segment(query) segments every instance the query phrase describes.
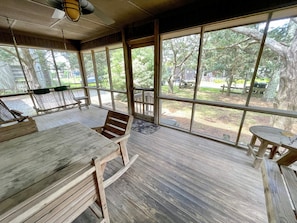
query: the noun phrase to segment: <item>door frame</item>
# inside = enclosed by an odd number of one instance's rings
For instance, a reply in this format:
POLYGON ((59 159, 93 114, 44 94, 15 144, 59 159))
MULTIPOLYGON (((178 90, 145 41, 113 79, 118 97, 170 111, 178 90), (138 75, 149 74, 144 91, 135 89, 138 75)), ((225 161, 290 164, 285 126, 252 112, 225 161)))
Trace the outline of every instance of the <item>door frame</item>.
MULTIPOLYGON (((147 37, 133 40, 127 41, 127 49, 129 73, 130 84, 129 85, 129 89, 131 101, 131 112, 134 117, 137 118, 147 121, 151 122, 156 123, 158 119, 155 117, 158 117, 158 109, 156 101, 156 96, 158 91, 156 87, 157 78, 156 69, 156 59, 155 40, 154 36, 149 36, 151 37, 147 37), (133 77, 132 56, 132 50, 136 48, 145 47, 147 46, 153 46, 154 48, 154 85, 153 92, 154 96, 153 105, 153 112, 154 110, 153 116, 149 116, 137 113, 134 111, 136 110, 135 105, 134 91, 135 89, 133 83, 133 77)), ((143 91, 149 90, 147 89, 143 89, 143 91)), ((150 92, 153 89, 149 89, 150 92)), ((144 107, 146 103, 143 103, 144 107)))

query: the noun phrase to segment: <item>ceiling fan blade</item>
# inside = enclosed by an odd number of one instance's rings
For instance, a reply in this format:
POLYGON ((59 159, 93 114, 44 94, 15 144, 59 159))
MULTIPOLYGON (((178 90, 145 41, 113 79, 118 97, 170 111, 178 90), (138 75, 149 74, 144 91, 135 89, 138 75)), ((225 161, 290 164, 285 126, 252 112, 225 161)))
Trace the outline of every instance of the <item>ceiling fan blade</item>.
POLYGON ((64 17, 65 13, 64 11, 57 9, 55 9, 53 15, 52 13, 52 18, 61 19, 64 17))
POLYGON ((112 24, 116 22, 111 18, 108 16, 103 12, 97 8, 95 8, 94 13, 97 17, 101 19, 103 23, 107 25, 111 25, 112 24))

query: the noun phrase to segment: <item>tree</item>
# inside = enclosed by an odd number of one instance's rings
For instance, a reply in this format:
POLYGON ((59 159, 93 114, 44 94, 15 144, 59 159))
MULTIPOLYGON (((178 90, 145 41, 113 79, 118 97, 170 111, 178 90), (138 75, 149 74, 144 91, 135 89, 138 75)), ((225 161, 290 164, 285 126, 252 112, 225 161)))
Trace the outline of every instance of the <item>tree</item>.
MULTIPOLYGON (((17 90, 16 87, 17 87, 15 81, 12 71, 11 66, 20 66, 16 57, 10 53, 8 52, 13 51, 14 51, 14 48, 12 47, 5 46, 1 47, 0 48, 0 73, 1 71, 0 80, 0 91, 3 90, 3 93, 5 93, 7 89, 12 90, 10 91, 17 90)), ((14 92, 12 93, 16 93, 18 92, 14 92)), ((0 92, 1 93, 2 95, 2 92, 0 92)))
POLYGON ((112 84, 113 89, 118 90, 126 90, 126 83, 125 70, 124 61, 123 48, 119 48, 115 49, 109 50, 110 58, 110 63, 112 78, 112 84))
POLYGON ((238 80, 245 79, 244 86, 245 87, 247 78, 251 77, 253 72, 252 68, 256 60, 257 52, 259 48, 259 44, 251 38, 241 34, 233 32, 229 29, 225 29, 223 30, 208 32, 204 34, 204 40, 202 60, 203 68, 202 73, 203 75, 210 74, 225 78, 227 85, 227 96, 231 95, 230 94, 231 85, 236 84, 238 80))
POLYGON ((168 89, 169 93, 173 93, 173 84, 175 80, 178 80, 180 85, 184 79, 184 74, 187 69, 195 70, 196 72, 197 61, 199 42, 199 37, 196 33, 196 35, 191 35, 178 38, 175 38, 163 41, 162 49, 163 55, 163 63, 162 61, 163 67, 167 69, 162 71, 162 79, 168 83, 168 89))
MULTIPOLYGON (((29 86, 34 89, 34 88, 38 88, 42 86, 42 85, 39 80, 38 76, 36 72, 36 68, 35 66, 37 62, 40 65, 42 76, 45 80, 45 86, 42 87, 50 87, 51 85, 51 79, 48 70, 48 62, 46 58, 47 55, 45 50, 37 50, 20 47, 21 48, 18 48, 20 56, 20 59, 25 72, 26 77, 28 81, 29 86)), ((16 52, 14 48, 10 47, 1 46, 2 51, 0 57, 3 61, 4 58, 8 58, 16 63, 18 57, 16 52)))
MULTIPOLYGON (((50 61, 48 60, 52 59, 52 55, 51 55, 50 51, 46 50, 41 50, 37 49, 35 50, 31 50, 33 51, 29 54, 31 55, 32 53, 34 57, 35 55, 34 61, 35 65, 37 64, 39 65, 41 69, 42 79, 44 79, 43 83, 42 84, 40 80, 38 81, 39 85, 38 87, 42 86, 40 87, 52 87, 52 79, 50 75, 50 61)), ((36 70, 36 68, 34 67, 35 69, 33 70, 36 70)), ((30 50, 29 51, 30 53, 30 50)))
POLYGON ((133 78, 133 83, 135 87, 146 88, 153 88, 154 86, 154 51, 152 46, 146 46, 148 47, 144 47, 133 49, 132 52, 132 58, 133 78))
MULTIPOLYGON (((279 88, 276 96, 274 102, 274 108, 283 110, 296 111, 297 109, 297 87, 296 89, 297 83, 297 18, 292 18, 270 36, 267 36, 265 42, 265 46, 276 53, 279 57, 282 62, 282 66, 279 72, 279 88)), ((256 40, 260 41, 263 35, 256 29, 247 28, 243 27, 231 28, 235 32, 243 34, 256 40)), ((275 126, 285 129, 289 131, 292 130, 293 120, 292 118, 284 117, 277 117, 273 120, 275 126)))
MULTIPOLYGON (((97 73, 99 85, 100 88, 110 89, 110 85, 109 78, 107 62, 106 52, 104 49, 103 51, 99 51, 95 53, 97 73)), ((85 63, 86 65, 86 60, 85 63)), ((92 66, 91 63, 90 65, 92 66)))

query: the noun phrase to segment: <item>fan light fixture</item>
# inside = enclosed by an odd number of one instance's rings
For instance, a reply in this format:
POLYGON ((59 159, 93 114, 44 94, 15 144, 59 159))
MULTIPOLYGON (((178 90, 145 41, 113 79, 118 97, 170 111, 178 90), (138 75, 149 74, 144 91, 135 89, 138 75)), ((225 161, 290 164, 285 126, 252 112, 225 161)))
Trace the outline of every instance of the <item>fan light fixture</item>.
POLYGON ((66 16, 70 21, 77 22, 79 19, 81 14, 80 9, 80 4, 79 0, 64 0, 63 2, 63 6, 66 16))
POLYGON ((73 22, 77 22, 80 18, 80 16, 86 14, 90 14, 94 12, 94 6, 87 0, 47 0, 48 4, 53 7, 59 10, 63 10, 65 12, 66 16, 69 20, 73 22))

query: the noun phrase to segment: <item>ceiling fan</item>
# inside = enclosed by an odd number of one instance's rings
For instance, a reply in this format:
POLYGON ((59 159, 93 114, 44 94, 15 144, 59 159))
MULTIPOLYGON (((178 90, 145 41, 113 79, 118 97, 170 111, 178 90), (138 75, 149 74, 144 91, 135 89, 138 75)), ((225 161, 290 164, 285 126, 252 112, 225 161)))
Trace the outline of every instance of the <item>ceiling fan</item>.
POLYGON ((47 0, 48 5, 54 8, 55 8, 55 10, 52 16, 54 18, 62 19, 66 14, 66 16, 69 20, 73 22, 77 22, 80 18, 81 15, 84 15, 93 13, 99 18, 103 21, 104 24, 109 25, 113 24, 115 21, 100 10, 99 9, 94 7, 92 3, 91 3, 87 0, 47 0))

